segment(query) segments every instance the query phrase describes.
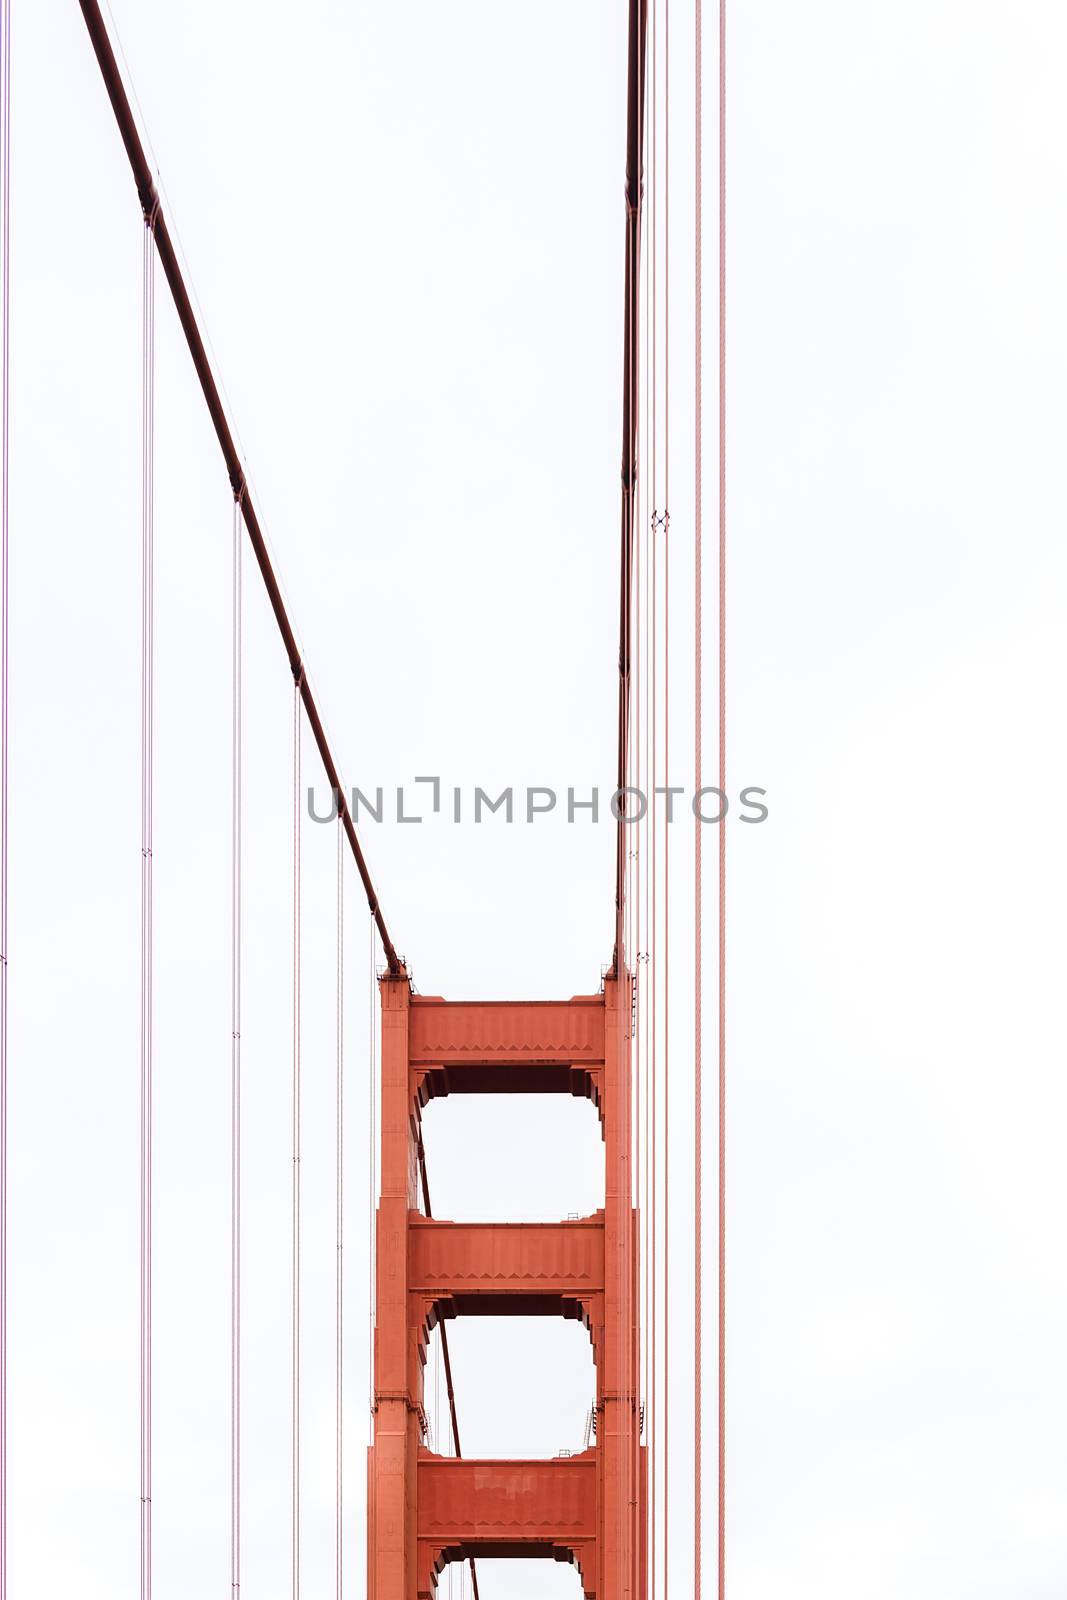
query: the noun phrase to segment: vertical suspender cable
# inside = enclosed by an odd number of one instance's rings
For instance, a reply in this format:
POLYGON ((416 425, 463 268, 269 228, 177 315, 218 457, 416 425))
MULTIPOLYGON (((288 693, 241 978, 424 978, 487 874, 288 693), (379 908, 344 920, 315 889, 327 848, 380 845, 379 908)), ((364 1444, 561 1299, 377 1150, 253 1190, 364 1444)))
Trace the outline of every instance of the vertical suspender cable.
MULTIPOLYGON (((654 498, 654 484, 648 474, 651 434, 650 397, 651 243, 653 224, 646 224, 645 307, 643 338, 645 461, 643 508, 638 524, 643 534, 644 584, 644 609, 639 611, 644 669, 640 684, 639 703, 643 702, 643 734, 642 759, 646 800, 644 819, 640 825, 643 841, 639 894, 643 905, 643 920, 639 937, 639 971, 644 990, 639 986, 639 1050, 643 1063, 643 1187, 641 1195, 641 1258, 643 1271, 641 1317, 644 1345, 644 1394, 646 1450, 650 1440, 653 1389, 651 1331, 649 1308, 650 1272, 649 1224, 650 1212, 650 1163, 649 1126, 651 1067, 648 1040, 650 955, 649 948, 649 803, 651 780, 648 758, 649 723, 648 706, 648 678, 649 548, 651 540, 646 526, 654 498)), ((652 209, 652 129, 646 124, 646 167, 649 196, 646 218, 652 209)), ((649 1557, 646 1544, 644 1586, 647 1594, 649 1557)))
POLYGON ((300 1408, 301 1332, 301 1016, 301 707, 300 683, 294 682, 293 717, 293 915, 292 938, 292 1350, 291 1399, 292 1421, 292 1600, 299 1600, 300 1584, 301 1481, 301 1412, 300 1408))
MULTIPOLYGON (((373 1444, 377 1400, 375 1364, 376 1310, 377 1287, 376 1276, 377 1170, 377 1037, 378 995, 376 977, 376 923, 371 917, 367 950, 368 967, 367 1012, 368 1026, 367 1049, 368 1071, 367 1161, 368 1179, 367 1232, 367 1442, 373 1444)), ((367 1558, 369 1564, 376 1528, 376 1511, 373 1474, 368 1473, 367 1558)))
MULTIPOLYGON (((646 0, 631 0, 628 77, 627 178, 627 252, 626 273, 623 472, 625 489, 622 614, 623 640, 619 668, 625 675, 620 734, 622 749, 619 782, 623 787, 631 783, 633 754, 629 744, 633 712, 630 682, 632 667, 633 577, 638 461, 639 393, 638 381, 639 331, 640 215, 643 183, 644 59, 646 0)), ((637 1547, 625 1532, 633 1526, 636 1457, 631 1442, 636 1431, 636 1397, 633 1332, 633 1110, 630 959, 625 948, 626 922, 619 922, 616 957, 618 1021, 625 1053, 624 1096, 619 1096, 619 1194, 627 1201, 623 1216, 620 1374, 627 1447, 620 1453, 619 1514, 620 1595, 632 1587, 636 1573, 637 1547)), ((628 881, 630 874, 629 797, 623 792, 620 830, 622 847, 620 888, 624 915, 632 922, 628 881)))
MULTIPOLYGON (((718 911, 719 971, 719 1054, 718 1161, 719 1165, 718 1358, 718 1596, 722 1600, 725 1592, 725 1537, 726 1271, 726 826, 719 825, 719 888, 718 911)), ((725 796, 726 782, 726 142, 726 0, 720 0, 719 15, 719 620, 719 787, 725 796)))
POLYGON ((663 764, 668 820, 663 833, 663 992, 664 1038, 663 1173, 664 1207, 663 1237, 664 1319, 663 1350, 664 1390, 663 1423, 663 1542, 664 1596, 670 1596, 669 1566, 670 1556, 670 1266, 671 1246, 670 1223, 670 949, 669 849, 671 812, 669 743, 670 549, 669 470, 670 416, 669 359, 670 341, 670 59, 669 0, 664 0, 664 397, 663 462, 664 508, 662 520, 664 559, 663 594, 663 764))
POLYGON ((616 1491, 618 1568, 615 1580, 620 1594, 632 1588, 638 1555, 625 1531, 633 1514, 636 1456, 630 1444, 635 1431, 637 1397, 632 1320, 634 1305, 633 1139, 632 1004, 625 937, 634 924, 626 896, 630 857, 628 796, 633 767, 630 736, 632 722, 631 683, 633 607, 634 517, 637 500, 638 390, 637 378, 640 294, 641 213, 643 178, 644 83, 647 0, 630 0, 628 26, 625 212, 626 220, 621 488, 618 737, 615 932, 612 970, 615 981, 616 1022, 626 1032, 618 1038, 618 1048, 627 1052, 624 1073, 621 1055, 617 1065, 626 1091, 616 1103, 616 1196, 626 1201, 619 1265, 622 1275, 620 1307, 623 1335, 611 1356, 613 1371, 607 1382, 616 1390, 613 1427, 620 1427, 620 1413, 630 1431, 617 1439, 618 1473, 616 1491))
POLYGON ((343 1600, 343 1491, 344 1397, 343 1374, 344 1302, 343 1244, 344 1240, 344 882, 344 833, 338 817, 337 845, 336 1079, 336 1395, 335 1488, 336 1592, 337 1600, 343 1600))
POLYGON ((627 850, 630 707, 633 544, 637 472, 637 387, 635 382, 640 284, 640 223, 643 181, 644 67, 644 36, 647 20, 647 0, 630 0, 628 29, 625 210, 626 219, 620 542, 620 574, 615 935, 612 969, 616 977, 625 965, 623 945, 626 931, 625 892, 627 850))
POLYGON ((651 438, 650 449, 652 511, 649 542, 649 732, 650 932, 649 936, 651 1127, 651 1297, 650 1349, 652 1374, 650 1397, 650 1534, 651 1600, 655 1600, 657 1589, 657 1468, 659 1456, 658 1415, 658 1167, 658 1022, 657 1013, 658 967, 657 937, 658 915, 656 788, 658 748, 657 655, 657 563, 656 540, 658 409, 657 405, 658 251, 658 218, 657 3, 652 0, 651 93, 651 227, 650 268, 651 290, 650 362, 651 400, 649 409, 651 438))
POLYGON ((142 535, 141 768, 140 1091, 140 1592, 143 1600, 150 1600, 152 1585, 152 1291, 153 981, 153 773, 154 725, 154 242, 155 208, 146 216, 143 237, 142 368, 142 535))
POLYGON ((374 1347, 376 1311, 376 1233, 377 1187, 377 1006, 378 1000, 375 965, 376 943, 376 930, 373 918, 369 926, 368 1058, 369 1062, 368 1166, 369 1180, 368 1215, 368 1384, 369 1408, 372 1418, 376 1408, 374 1347))
POLYGON ((241 1062, 242 758, 243 754, 242 703, 243 632, 242 537, 239 495, 233 503, 232 558, 232 762, 231 875, 231 1419, 231 1590, 235 1600, 240 1590, 241 1521, 241 1062))
MULTIPOLYGON (((702 1580, 702 1335, 702 1216, 703 1194, 702 1147, 702 825, 698 809, 694 830, 694 1345, 694 1598, 700 1600, 702 1580)), ((699 798, 702 784, 702 288, 702 0, 695 0, 694 167, 694 682, 694 789, 699 798)))
POLYGON ((0 199, 0 335, 0 453, 3 465, 0 480, 0 521, 3 525, 0 552, 0 775, 0 1600, 7 1598, 7 1215, 8 1199, 7 1138, 8 1018, 8 784, 9 568, 10 232, 10 0, 0 0, 0 142, 0 181, 3 187, 0 199))
MULTIPOLYGON (((631 1497, 636 1507, 639 1501, 644 1341, 644 1325, 640 1313, 643 1264, 640 1249, 640 1226, 643 1218, 642 1089, 644 1065, 638 1020, 642 940, 640 813, 633 827, 632 872, 635 890, 632 896, 633 930, 631 942, 633 969, 630 979, 633 998, 630 1013, 634 1023, 630 1054, 635 1066, 632 1100, 634 1111, 634 1132, 632 1142, 634 1161, 632 1208, 635 1220, 630 1235, 636 1259, 631 1271, 631 1294, 636 1297, 630 1320, 637 1330, 634 1370, 634 1421, 631 1472, 631 1497)), ((643 664, 640 627, 642 596, 641 569, 643 508, 645 495, 642 475, 638 482, 638 511, 635 517, 634 677, 634 737, 631 745, 635 793, 641 794, 641 697, 643 664)), ((641 1540, 636 1538, 632 1555, 634 1595, 641 1593, 641 1540)), ((640 375, 635 373, 635 387, 640 375)))

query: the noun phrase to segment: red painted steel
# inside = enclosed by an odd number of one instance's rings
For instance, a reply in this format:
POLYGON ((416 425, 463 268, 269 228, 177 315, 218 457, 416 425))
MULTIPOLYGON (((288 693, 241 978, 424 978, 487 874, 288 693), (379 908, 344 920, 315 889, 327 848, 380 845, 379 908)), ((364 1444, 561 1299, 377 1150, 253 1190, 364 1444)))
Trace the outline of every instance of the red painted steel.
POLYGON ((594 1217, 560 1224, 465 1224, 419 1219, 410 1228, 410 1292, 423 1297, 428 1329, 441 1320, 460 1315, 553 1315, 583 1321, 590 1330, 598 1324, 604 1277, 604 1214, 599 1211, 594 1217))
POLYGON ((575 1564, 588 1597, 596 1595, 597 1514, 597 1465, 595 1448, 573 1457, 543 1461, 453 1460, 420 1451, 418 1466, 419 1524, 417 1591, 420 1597, 433 1595, 440 1574, 450 1561, 467 1559, 471 1553, 489 1558, 548 1558, 575 1564))
POLYGON ((588 1600, 644 1600, 646 1492, 638 1397, 638 1233, 631 1176, 630 979, 606 979, 603 994, 550 1003, 458 1003, 412 995, 406 975, 382 978, 381 1138, 382 1176, 377 1225, 374 1440, 368 1460, 369 1600, 431 1600, 447 1563, 485 1556, 553 1558, 575 1564, 588 1600), (596 1445, 578 1456, 550 1461, 453 1459, 436 1455, 425 1447, 424 1372, 429 1332, 440 1321, 458 1316, 514 1314, 573 1317, 589 1329, 596 1370, 596 1445), (599 1106, 605 1151, 604 1210, 575 1221, 543 1224, 461 1223, 426 1218, 417 1211, 422 1107, 431 1096, 452 1093, 514 1093, 531 1091, 585 1094, 599 1106))

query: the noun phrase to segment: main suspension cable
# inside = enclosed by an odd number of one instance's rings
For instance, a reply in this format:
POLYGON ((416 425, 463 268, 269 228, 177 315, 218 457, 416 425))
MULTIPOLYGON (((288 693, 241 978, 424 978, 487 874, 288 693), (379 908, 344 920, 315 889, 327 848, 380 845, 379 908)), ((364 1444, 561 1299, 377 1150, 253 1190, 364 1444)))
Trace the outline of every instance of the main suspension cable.
POLYGON ((374 917, 390 974, 398 975, 402 966, 387 927, 355 827, 349 805, 309 681, 306 665, 291 623, 208 355, 134 116, 99 5, 98 0, 79 1, 130 165, 144 216, 153 218, 153 238, 235 495, 239 493, 242 516, 290 666, 331 790, 336 796, 341 822, 374 917))

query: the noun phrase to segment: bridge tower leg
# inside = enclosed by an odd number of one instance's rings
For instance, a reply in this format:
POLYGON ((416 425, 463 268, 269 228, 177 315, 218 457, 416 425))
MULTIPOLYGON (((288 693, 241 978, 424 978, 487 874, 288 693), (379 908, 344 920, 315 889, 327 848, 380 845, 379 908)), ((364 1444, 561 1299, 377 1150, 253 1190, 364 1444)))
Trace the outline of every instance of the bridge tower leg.
POLYGON ((561 1002, 457 1002, 412 995, 406 975, 381 979, 381 1190, 377 1218, 374 1432, 368 1471, 368 1600, 434 1600, 445 1565, 474 1557, 547 1557, 575 1565, 587 1600, 645 1600, 646 1465, 640 1436, 638 1238, 631 1169, 631 983, 626 972, 606 979, 602 993, 561 1002), (438 1455, 426 1446, 423 1377, 429 1334, 440 1320, 473 1314, 562 1316, 582 1320, 591 1337, 596 1371, 596 1434, 593 1446, 573 1456, 540 1461, 464 1459, 438 1455), (458 1223, 424 1217, 418 1210, 417 1148, 422 1107, 437 1094, 533 1092, 590 1097, 599 1110, 604 1139, 605 1206, 590 1218, 548 1224, 458 1223))

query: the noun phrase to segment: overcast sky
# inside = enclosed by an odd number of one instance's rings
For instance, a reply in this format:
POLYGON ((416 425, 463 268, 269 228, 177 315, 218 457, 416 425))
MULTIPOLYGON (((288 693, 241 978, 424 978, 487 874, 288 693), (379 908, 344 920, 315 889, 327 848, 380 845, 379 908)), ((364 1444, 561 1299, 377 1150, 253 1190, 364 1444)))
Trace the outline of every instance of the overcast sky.
MULTIPOLYGON (((1063 437, 1067 436, 1067 15, 1055 2, 766 0, 730 12, 729 353, 729 787, 767 788, 769 820, 729 825, 729 1589, 735 1600, 1051 1600, 1067 1592, 1063 437)), ((310 670, 346 781, 371 791, 439 773, 443 784, 608 792, 614 779, 626 25, 624 0, 462 5, 112 0, 141 115, 310 670)), ((76 0, 13 0, 10 1593, 129 1595, 137 1587, 140 214, 76 0)), ((157 313, 156 1596, 216 1596, 228 1587, 230 490, 161 278, 157 313)), ((246 563, 244 1591, 251 1600, 288 1594, 291 680, 250 561, 246 563)), ((454 997, 562 997, 594 990, 612 953, 612 830, 560 819, 367 826, 366 847, 388 921, 421 991, 454 997)), ((305 1577, 316 1593, 333 1581, 334 833, 304 829, 305 1577)), ((424 1119, 436 1214, 455 1217, 560 1217, 600 1203, 602 1147, 591 1108, 573 1100, 439 1102, 424 1119)), ((575 1324, 454 1324, 451 1341, 466 1454, 550 1455, 580 1445, 594 1388, 589 1342, 575 1324)), ((671 6, 671 781, 692 776, 692 5, 671 6)), ((346 877, 347 1594, 364 1594, 364 1451, 368 1436, 369 1005, 374 951, 355 876, 346 877)), ((674 828, 670 975, 675 1293, 671 1305, 673 1600, 689 1596, 691 1329, 692 827, 674 828)), ((713 541, 716 482, 716 197, 706 197, 706 540, 713 541)), ((483 1568, 483 1600, 578 1600, 569 1570, 483 1568)), ((708 13, 704 155, 717 168, 715 19, 708 13)))

